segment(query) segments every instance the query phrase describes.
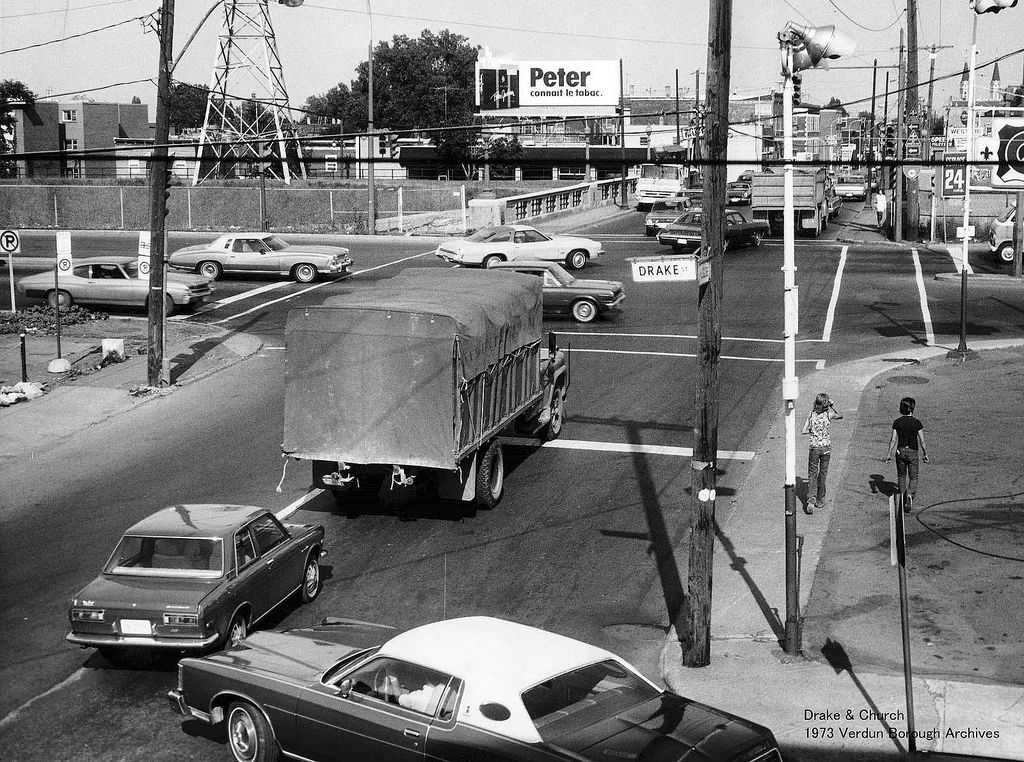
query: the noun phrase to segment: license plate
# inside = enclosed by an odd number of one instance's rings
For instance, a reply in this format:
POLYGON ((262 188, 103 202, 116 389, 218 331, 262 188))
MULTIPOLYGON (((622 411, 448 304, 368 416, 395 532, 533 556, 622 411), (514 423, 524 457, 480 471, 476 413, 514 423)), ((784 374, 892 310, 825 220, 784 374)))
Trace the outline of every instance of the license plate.
POLYGON ((120 619, 120 627, 121 633, 125 635, 143 635, 148 636, 152 634, 151 622, 148 620, 120 619))

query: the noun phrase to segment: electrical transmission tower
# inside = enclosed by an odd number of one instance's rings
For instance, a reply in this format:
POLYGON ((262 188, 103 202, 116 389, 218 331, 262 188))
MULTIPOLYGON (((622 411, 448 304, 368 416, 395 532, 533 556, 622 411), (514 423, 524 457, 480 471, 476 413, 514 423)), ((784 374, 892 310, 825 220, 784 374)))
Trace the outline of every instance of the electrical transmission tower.
POLYGON ((269 13, 268 0, 223 0, 224 15, 207 103, 204 122, 193 179, 193 185, 211 178, 263 175, 288 182, 297 174, 305 179, 305 168, 299 143, 295 139, 281 62, 269 13))

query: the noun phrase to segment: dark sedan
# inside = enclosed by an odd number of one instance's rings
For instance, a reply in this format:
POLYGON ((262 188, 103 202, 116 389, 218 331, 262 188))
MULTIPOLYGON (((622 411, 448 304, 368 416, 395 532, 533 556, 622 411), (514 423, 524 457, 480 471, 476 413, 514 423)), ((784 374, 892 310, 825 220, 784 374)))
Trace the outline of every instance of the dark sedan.
POLYGON ((198 651, 241 641, 256 622, 296 593, 306 602, 313 600, 320 591, 319 563, 325 529, 319 525, 283 525, 268 510, 250 506, 200 504, 169 506, 128 528, 100 574, 74 597, 69 610, 70 630, 65 639, 77 645, 98 647, 113 658, 141 649, 198 651))
POLYGON ((266 762, 285 757, 307 760, 428 760, 469 762, 475 760, 555 762, 620 759, 715 760, 722 762, 782 762, 773 734, 763 726, 661 689, 611 652, 550 632, 491 617, 477 616, 435 622, 397 634, 389 627, 348 620, 326 620, 320 627, 297 631, 257 633, 232 650, 198 659, 190 657, 179 662, 178 688, 167 695, 174 711, 215 725, 226 720, 228 747, 239 762, 266 762))
POLYGON ((557 263, 538 261, 516 261, 495 264, 491 269, 513 271, 543 278, 543 314, 559 316, 571 315, 577 322, 587 323, 593 321, 597 315, 618 309, 625 298, 622 282, 597 279, 581 279, 573 276, 557 263))
MULTIPOLYGON (((675 250, 697 249, 702 245, 703 226, 702 228, 703 215, 700 210, 693 210, 683 215, 673 223, 667 226, 658 234, 657 239, 660 244, 671 246, 675 250)), ((725 212, 725 239, 727 248, 733 248, 744 245, 759 246, 763 237, 768 231, 768 223, 762 220, 748 221, 739 212, 730 210, 725 212)))
POLYGON ((751 204, 751 184, 747 182, 734 181, 727 184, 727 203, 734 204, 751 204))

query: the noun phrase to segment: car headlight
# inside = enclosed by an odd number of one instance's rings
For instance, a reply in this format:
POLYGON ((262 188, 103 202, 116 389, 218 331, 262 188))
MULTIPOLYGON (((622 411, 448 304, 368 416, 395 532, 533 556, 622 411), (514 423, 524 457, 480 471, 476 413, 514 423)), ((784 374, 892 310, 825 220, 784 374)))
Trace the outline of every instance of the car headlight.
POLYGON ((104 610, 100 609, 72 609, 72 620, 77 621, 97 621, 102 622, 104 619, 104 610))
POLYGON ((163 623, 166 625, 193 626, 198 626, 198 614, 193 614, 163 613, 163 623))

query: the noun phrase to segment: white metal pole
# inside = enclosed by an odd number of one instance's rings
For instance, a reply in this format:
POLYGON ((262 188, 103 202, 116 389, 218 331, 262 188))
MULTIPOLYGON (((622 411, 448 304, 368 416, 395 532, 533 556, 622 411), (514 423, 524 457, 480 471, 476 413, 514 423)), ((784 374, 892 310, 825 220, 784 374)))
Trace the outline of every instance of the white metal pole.
POLYGON ((462 184, 460 190, 461 200, 462 226, 464 234, 468 229, 467 209, 466 202, 466 188, 464 184, 462 184))
POLYGON ((966 302, 969 240, 968 229, 970 216, 971 170, 974 159, 974 133, 976 125, 975 112, 975 72, 977 53, 976 39, 977 35, 977 15, 974 15, 972 30, 972 42, 970 52, 970 58, 968 88, 968 122, 965 173, 961 275, 959 343, 957 349, 951 351, 957 356, 966 357, 969 351, 966 339, 966 302))
POLYGON ((784 360, 783 397, 785 424, 785 481, 784 488, 786 597, 785 652, 791 655, 799 654, 801 650, 799 607, 799 575, 795 485, 796 481, 796 449, 795 404, 799 394, 795 366, 795 337, 797 329, 797 294, 795 282, 795 229, 793 187, 793 59, 791 43, 784 43, 785 53, 783 103, 784 210, 783 214, 784 248, 784 360))
POLYGON ((398 218, 398 224, 400 233, 404 233, 404 201, 403 188, 401 185, 397 190, 398 218))

